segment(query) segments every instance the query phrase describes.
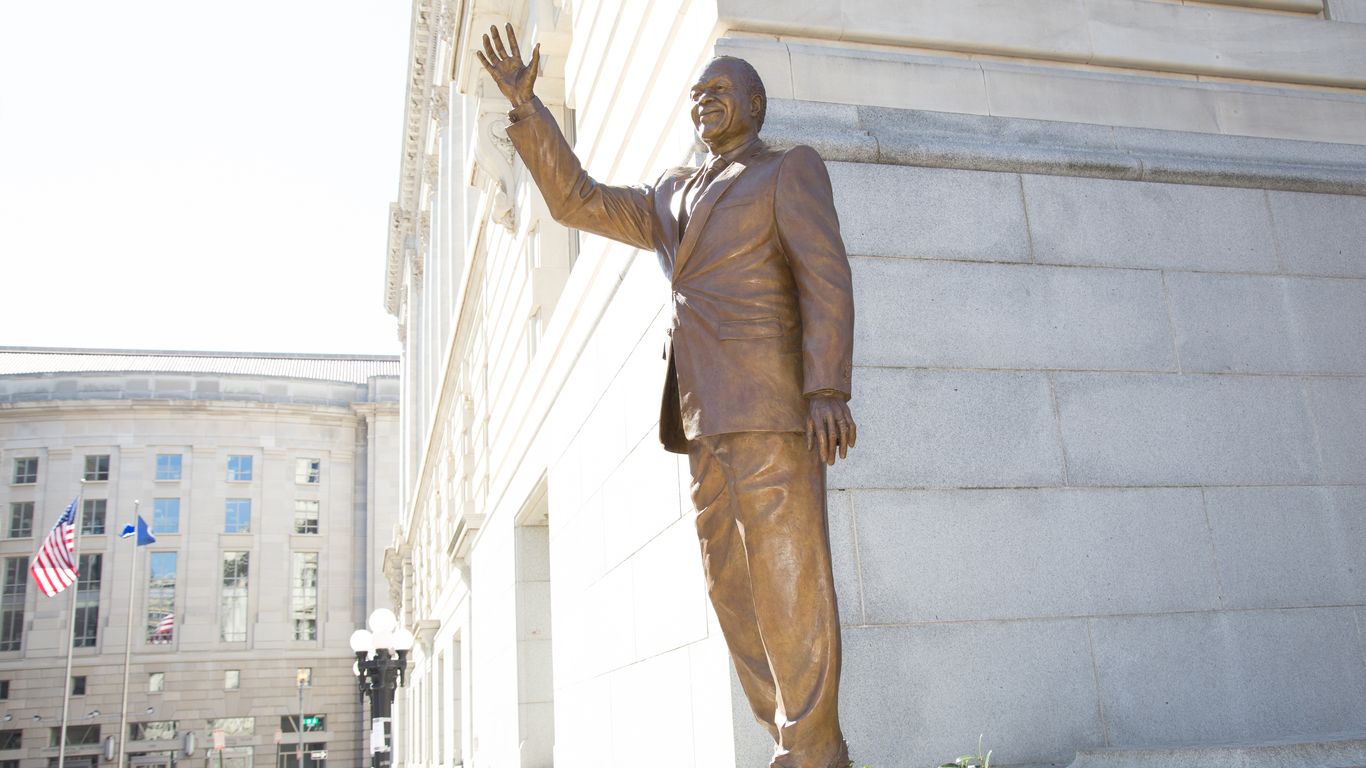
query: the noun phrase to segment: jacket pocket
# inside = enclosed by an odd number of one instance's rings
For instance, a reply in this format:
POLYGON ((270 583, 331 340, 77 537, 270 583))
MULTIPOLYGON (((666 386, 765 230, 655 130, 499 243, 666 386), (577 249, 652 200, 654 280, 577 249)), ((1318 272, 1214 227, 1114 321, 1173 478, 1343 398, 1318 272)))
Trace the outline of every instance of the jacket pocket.
POLYGON ((755 339, 778 337, 782 335, 782 325, 777 317, 766 317, 756 319, 721 322, 718 328, 718 338, 722 340, 732 340, 755 339))

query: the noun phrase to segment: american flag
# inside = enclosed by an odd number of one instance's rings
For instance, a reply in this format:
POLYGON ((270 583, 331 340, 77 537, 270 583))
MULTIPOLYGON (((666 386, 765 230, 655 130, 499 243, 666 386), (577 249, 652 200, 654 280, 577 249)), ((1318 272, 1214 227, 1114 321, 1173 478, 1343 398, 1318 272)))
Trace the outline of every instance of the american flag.
POLYGON ((173 634, 174 628, 174 613, 167 613, 160 620, 152 634, 155 642, 169 642, 173 634))
POLYGON ((74 520, 78 499, 74 499, 43 541, 38 551, 31 561, 30 571, 40 590, 48 597, 55 596, 77 580, 78 574, 73 554, 75 549, 75 537, 74 520))

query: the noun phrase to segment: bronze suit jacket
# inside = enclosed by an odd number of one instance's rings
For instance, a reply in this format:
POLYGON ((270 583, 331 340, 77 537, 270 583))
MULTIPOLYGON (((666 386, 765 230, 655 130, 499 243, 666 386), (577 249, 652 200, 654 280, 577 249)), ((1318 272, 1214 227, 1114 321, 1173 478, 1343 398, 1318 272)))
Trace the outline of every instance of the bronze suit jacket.
POLYGON ((679 224, 684 188, 697 169, 675 167, 649 186, 625 187, 600 184, 586 174, 547 109, 536 100, 528 115, 518 113, 507 131, 557 222, 655 252, 673 288, 668 371, 661 411, 660 436, 667 450, 686 453, 688 440, 705 435, 758 431, 805 431, 808 410, 805 396, 826 389, 850 397, 854 313, 850 273, 825 164, 810 146, 777 151, 758 142, 723 170, 698 199, 680 240, 679 224))

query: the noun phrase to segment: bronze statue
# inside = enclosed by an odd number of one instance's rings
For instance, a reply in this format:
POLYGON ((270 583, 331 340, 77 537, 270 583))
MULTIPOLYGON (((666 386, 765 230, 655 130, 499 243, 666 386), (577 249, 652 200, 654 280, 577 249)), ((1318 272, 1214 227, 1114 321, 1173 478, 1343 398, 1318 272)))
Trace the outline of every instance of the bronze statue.
POLYGON ((539 65, 539 44, 525 66, 510 24, 506 49, 496 26, 485 37, 479 59, 512 106, 508 133, 557 222, 655 252, 672 287, 673 315, 660 423, 661 440, 668 451, 688 454, 693 477, 692 494, 709 593, 749 704, 776 744, 771 766, 785 768, 846 768, 849 762, 837 711, 841 641, 827 532, 825 469, 856 443, 856 428, 849 409, 854 311, 849 270, 825 165, 809 146, 775 151, 758 138, 767 103, 761 79, 748 63, 728 56, 712 59, 690 90, 692 121, 710 156, 703 168, 672 168, 647 187, 601 185, 586 174, 550 114, 532 94, 539 65))

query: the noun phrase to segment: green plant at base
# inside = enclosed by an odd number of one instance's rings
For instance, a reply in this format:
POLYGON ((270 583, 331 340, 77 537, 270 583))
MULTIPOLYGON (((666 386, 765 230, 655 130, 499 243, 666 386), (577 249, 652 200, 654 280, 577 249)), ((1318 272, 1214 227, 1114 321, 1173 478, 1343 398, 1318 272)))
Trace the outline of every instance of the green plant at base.
POLYGON ((983 735, 979 735, 978 751, 976 755, 966 755, 960 756, 951 762, 942 764, 937 768, 990 768, 990 762, 991 752, 989 749, 984 755, 982 751, 983 735))

